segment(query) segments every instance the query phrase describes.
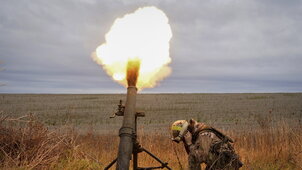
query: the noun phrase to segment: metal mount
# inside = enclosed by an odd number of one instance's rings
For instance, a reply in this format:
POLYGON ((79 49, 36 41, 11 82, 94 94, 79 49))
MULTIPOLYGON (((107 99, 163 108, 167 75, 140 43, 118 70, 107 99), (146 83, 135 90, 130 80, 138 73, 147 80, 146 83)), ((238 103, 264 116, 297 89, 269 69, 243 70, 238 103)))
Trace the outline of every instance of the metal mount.
MULTIPOLYGON (((111 118, 115 118, 117 116, 124 116, 124 113, 125 107, 122 103, 122 100, 120 100, 118 106, 117 112, 116 112, 111 116, 109 117, 111 118)), ((136 117, 145 117, 145 113, 143 112, 136 112, 136 117)))

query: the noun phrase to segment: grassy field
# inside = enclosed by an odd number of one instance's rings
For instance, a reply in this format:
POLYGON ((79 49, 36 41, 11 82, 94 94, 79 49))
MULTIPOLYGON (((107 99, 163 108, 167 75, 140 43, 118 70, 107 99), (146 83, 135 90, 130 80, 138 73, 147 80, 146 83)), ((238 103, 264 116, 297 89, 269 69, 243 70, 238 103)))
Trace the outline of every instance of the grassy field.
MULTIPOLYGON (((302 93, 279 93, 277 94, 139 94, 137 100, 137 110, 145 112, 146 116, 138 120, 139 134, 139 140, 145 148, 149 150, 171 165, 175 169, 187 168, 187 156, 181 144, 173 144, 169 139, 169 127, 172 122, 179 119, 195 119, 216 127, 235 139, 235 147, 244 163, 244 169, 302 169, 302 93)), ((116 156, 119 139, 117 135, 122 121, 122 117, 109 118, 116 110, 119 99, 125 100, 125 94, 66 95, 0 94, 1 125, 0 150, 0 159, 3 170, 9 167, 13 169, 23 168, 29 169, 99 169, 111 161, 116 156), (20 117, 29 114, 31 116, 20 117)), ((152 159, 143 154, 139 158, 140 165, 151 165, 155 163, 152 159)))

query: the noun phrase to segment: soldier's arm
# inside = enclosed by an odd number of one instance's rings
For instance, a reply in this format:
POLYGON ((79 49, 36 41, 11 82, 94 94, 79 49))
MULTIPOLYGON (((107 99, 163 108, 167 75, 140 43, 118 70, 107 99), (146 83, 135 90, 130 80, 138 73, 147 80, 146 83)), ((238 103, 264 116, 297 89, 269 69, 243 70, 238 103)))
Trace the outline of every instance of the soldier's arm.
POLYGON ((183 140, 184 146, 187 153, 188 155, 190 153, 193 148, 192 138, 192 134, 189 132, 187 132, 184 137, 183 140))
POLYGON ((184 137, 185 142, 183 143, 185 143, 187 147, 186 148, 188 155, 189 153, 188 160, 189 166, 189 170, 201 170, 201 166, 198 158, 196 153, 196 148, 194 143, 193 145, 192 139, 192 135, 191 133, 187 133, 190 135, 184 137))
POLYGON ((190 152, 189 145, 188 145, 184 142, 183 141, 185 149, 188 155, 190 152))

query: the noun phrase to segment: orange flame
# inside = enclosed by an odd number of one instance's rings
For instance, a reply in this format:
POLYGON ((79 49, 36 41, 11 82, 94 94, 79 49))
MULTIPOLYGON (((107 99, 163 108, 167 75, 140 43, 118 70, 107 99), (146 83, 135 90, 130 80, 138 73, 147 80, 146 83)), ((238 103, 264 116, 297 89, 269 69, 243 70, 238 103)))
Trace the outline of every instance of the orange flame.
POLYGON ((134 13, 127 14, 121 18, 117 18, 109 31, 105 36, 106 42, 98 47, 93 55, 93 59, 99 64, 102 65, 104 70, 116 81, 125 86, 129 85, 128 76, 129 71, 137 69, 137 76, 135 80, 137 88, 140 89, 154 87, 157 83, 159 81, 166 77, 171 73, 171 69, 168 65, 171 61, 169 54, 169 43, 172 36, 171 28, 168 22, 168 19, 164 12, 155 7, 146 7, 137 9, 134 13))
POLYGON ((128 86, 136 86, 138 77, 139 77, 139 75, 140 61, 139 59, 134 59, 132 60, 128 60, 127 67, 127 80, 128 86))

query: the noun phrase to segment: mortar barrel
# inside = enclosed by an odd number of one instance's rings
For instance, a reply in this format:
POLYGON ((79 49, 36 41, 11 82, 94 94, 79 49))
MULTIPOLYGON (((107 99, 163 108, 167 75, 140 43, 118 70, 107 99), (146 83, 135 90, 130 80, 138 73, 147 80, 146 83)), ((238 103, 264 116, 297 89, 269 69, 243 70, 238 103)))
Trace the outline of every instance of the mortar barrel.
POLYGON ((124 113, 123 122, 122 126, 119 132, 120 140, 118 154, 117 164, 116 169, 119 170, 128 170, 129 168, 131 158, 132 154, 133 148, 135 125, 136 104, 137 87, 133 86, 129 86, 127 89, 127 95, 124 113))

